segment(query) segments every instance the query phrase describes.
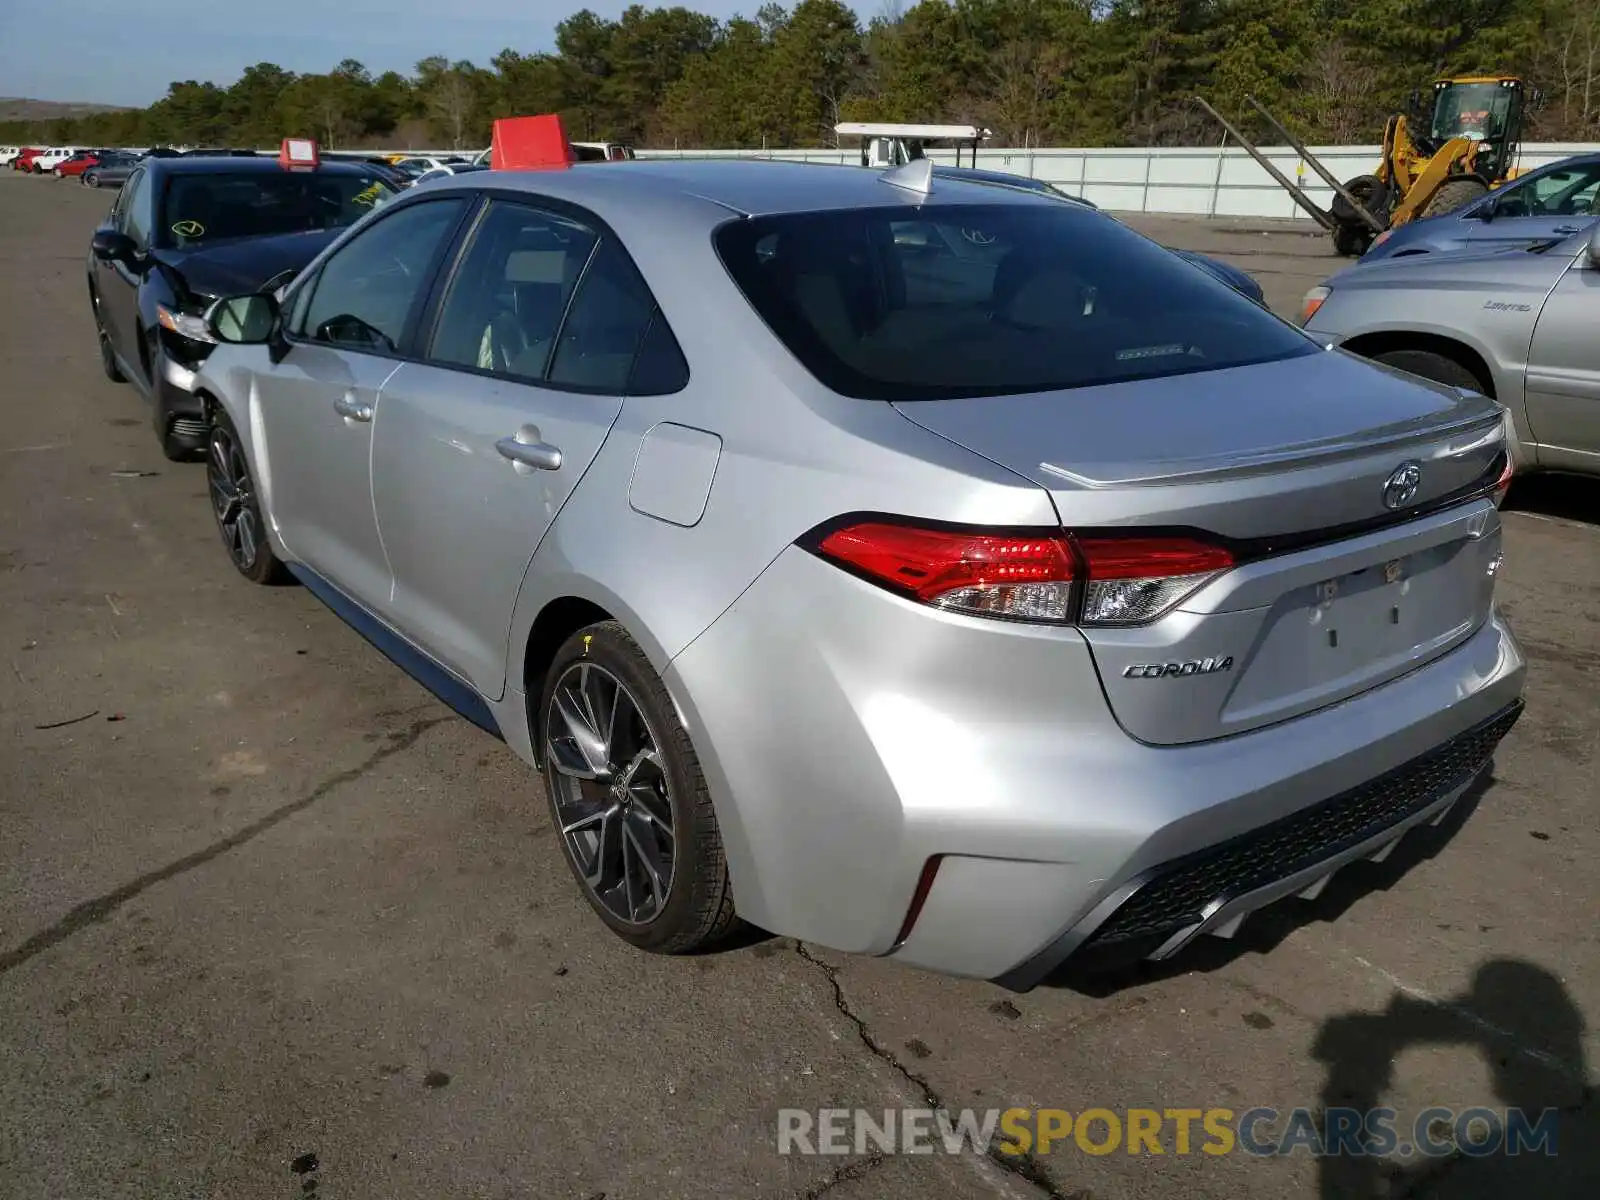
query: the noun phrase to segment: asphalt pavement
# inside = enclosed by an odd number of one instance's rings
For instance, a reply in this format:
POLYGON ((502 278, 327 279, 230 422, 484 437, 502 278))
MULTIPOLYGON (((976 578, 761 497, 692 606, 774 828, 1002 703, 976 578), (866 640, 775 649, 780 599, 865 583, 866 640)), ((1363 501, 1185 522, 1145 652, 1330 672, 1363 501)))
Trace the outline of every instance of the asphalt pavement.
MULTIPOLYGON (((255 588, 237 577, 217 543, 200 466, 165 462, 138 394, 101 376, 85 287, 86 243, 109 194, 0 170, 0 1073, 0 1195, 62 1197, 605 1197, 831 1197, 1477 1196, 1600 1195, 1600 1036, 1600 823, 1596 819, 1600 689, 1600 486, 1566 481, 1518 484, 1509 514, 1501 599, 1532 661, 1527 714, 1501 748, 1492 782, 1439 829, 1410 837, 1387 862, 1344 872, 1316 902, 1292 901, 1165 969, 1099 982, 1055 981, 1023 996, 759 935, 698 958, 640 955, 603 931, 568 878, 536 778, 501 745, 452 715, 300 588, 255 588), (1249 1109, 1341 1106, 1559 1109, 1558 1154, 1378 1160, 1198 1153, 1093 1153, 1069 1138, 1047 1154, 779 1155, 779 1110, 837 1108, 1249 1109)), ((1280 312, 1340 262, 1301 228, 1130 217, 1166 243, 1220 254, 1258 275, 1280 312)))

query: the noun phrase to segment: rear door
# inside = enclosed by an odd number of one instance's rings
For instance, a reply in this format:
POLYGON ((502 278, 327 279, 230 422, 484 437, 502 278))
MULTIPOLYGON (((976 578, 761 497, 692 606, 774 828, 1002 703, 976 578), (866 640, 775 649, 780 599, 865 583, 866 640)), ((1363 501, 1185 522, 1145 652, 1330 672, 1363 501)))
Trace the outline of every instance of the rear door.
POLYGON ((653 298, 618 242, 583 212, 496 199, 482 217, 442 301, 425 363, 406 363, 386 385, 373 455, 373 492, 381 533, 394 571, 393 620, 403 633, 488 698, 503 694, 510 621, 521 581, 539 542, 594 459, 619 413, 646 335, 671 336, 656 320, 653 298))
POLYGON ((1540 465, 1591 471, 1600 470, 1600 270, 1582 251, 1548 298, 1538 318, 1530 348, 1526 378, 1526 409, 1533 436, 1541 444, 1540 465))

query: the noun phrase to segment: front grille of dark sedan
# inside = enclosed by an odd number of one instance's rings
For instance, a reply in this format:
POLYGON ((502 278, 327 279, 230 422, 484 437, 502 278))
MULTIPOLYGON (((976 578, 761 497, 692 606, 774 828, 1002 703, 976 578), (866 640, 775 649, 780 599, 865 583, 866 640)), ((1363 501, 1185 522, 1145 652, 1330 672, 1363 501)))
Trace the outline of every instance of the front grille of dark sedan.
POLYGON ((1133 941, 1156 941, 1202 921, 1207 909, 1270 885, 1355 847, 1420 811, 1474 777, 1488 763, 1496 747, 1522 713, 1520 701, 1489 720, 1457 736, 1424 755, 1362 785, 1247 834, 1162 866, 1078 949, 1081 956, 1133 941))

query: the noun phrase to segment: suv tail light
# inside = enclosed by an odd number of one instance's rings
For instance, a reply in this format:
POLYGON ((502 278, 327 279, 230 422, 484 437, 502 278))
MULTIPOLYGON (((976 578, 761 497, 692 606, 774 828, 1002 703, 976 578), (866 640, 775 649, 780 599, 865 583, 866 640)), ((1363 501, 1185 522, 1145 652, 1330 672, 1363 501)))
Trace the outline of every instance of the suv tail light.
POLYGON ((1225 548, 1182 537, 1080 537, 1065 533, 933 529, 881 521, 866 521, 833 530, 814 544, 816 552, 869 581, 923 603, 968 614, 1023 621, 1096 625, 1138 625, 1162 616, 1235 561, 1225 548))

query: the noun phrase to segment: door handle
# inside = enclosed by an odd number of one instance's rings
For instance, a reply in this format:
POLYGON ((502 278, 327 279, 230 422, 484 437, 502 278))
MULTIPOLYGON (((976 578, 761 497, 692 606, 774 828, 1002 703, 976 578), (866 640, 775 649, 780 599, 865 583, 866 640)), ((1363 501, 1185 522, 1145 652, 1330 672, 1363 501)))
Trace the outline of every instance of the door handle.
POLYGON ((361 422, 369 422, 373 419, 374 407, 370 402, 360 400, 351 393, 347 393, 334 401, 333 408, 342 416, 350 420, 361 422))
POLYGON ((1567 235, 1579 232, 1581 227, 1577 225, 1565 225, 1552 228, 1552 232, 1557 234, 1567 235))
MULTIPOLYGON (((562 464, 562 453, 559 448, 544 442, 535 440, 523 440, 524 435, 502 438, 495 443, 497 451, 504 457, 512 461, 520 469, 559 470, 562 464)), ((533 439, 538 437, 537 431, 533 431, 533 439)))

